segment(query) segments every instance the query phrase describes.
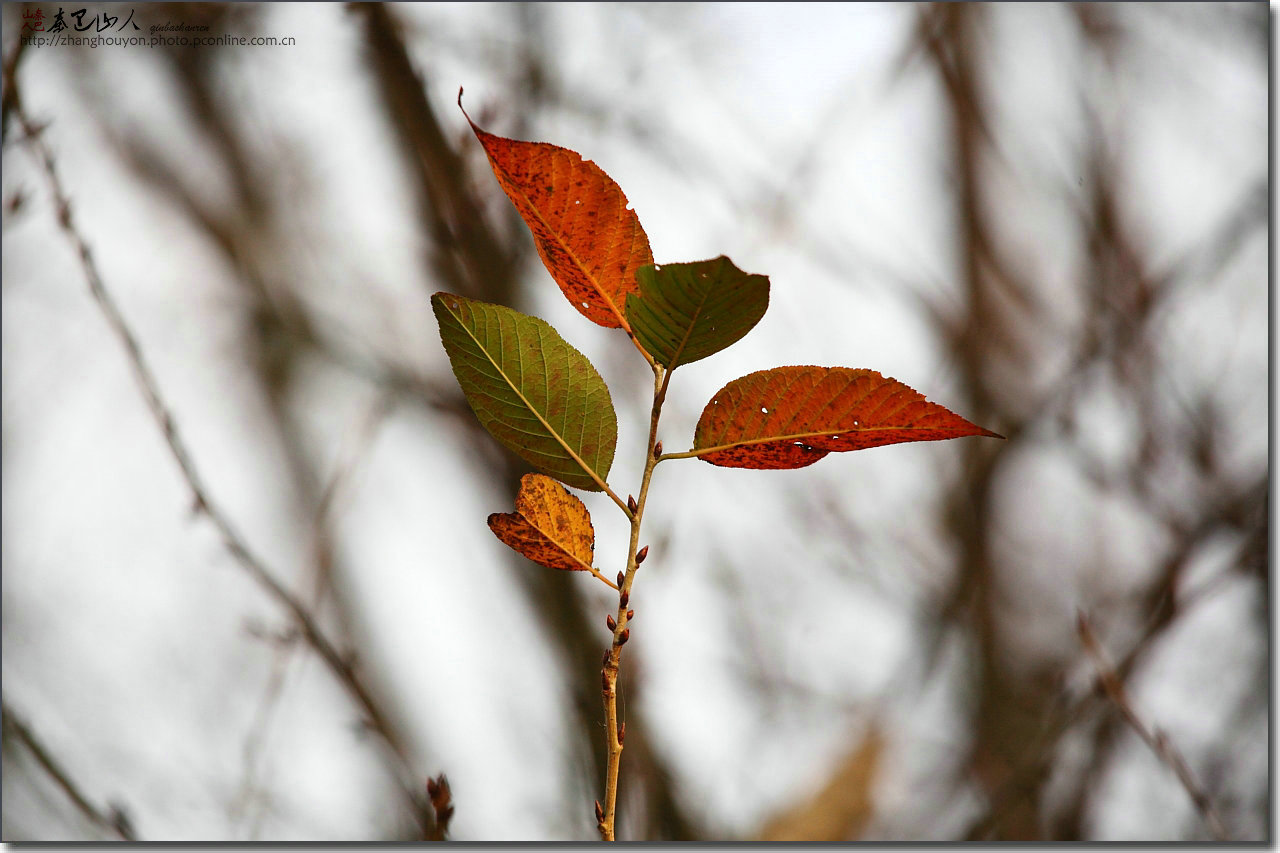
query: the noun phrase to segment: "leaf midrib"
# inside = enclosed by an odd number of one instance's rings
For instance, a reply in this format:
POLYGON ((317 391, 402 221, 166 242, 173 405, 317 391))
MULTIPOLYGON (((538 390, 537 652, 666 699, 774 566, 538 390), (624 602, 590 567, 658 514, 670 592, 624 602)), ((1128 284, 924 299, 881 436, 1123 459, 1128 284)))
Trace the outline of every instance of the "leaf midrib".
MULTIPOLYGON (((520 185, 513 180, 507 170, 499 165, 508 184, 514 188, 528 207, 542 224, 555 236, 557 242, 577 267, 590 282, 626 331, 630 332, 631 328, 626 319, 624 312, 619 310, 611 297, 602 287, 597 277, 590 272, 576 253, 560 236, 560 232, 547 221, 539 208, 527 194, 520 185)), ((496 160, 490 156, 491 163, 498 165, 496 160)))
MULTIPOLYGON (((937 429, 937 427, 909 426, 885 426, 883 427, 861 427, 850 429, 822 430, 744 440, 702 448, 693 448, 690 452, 696 455, 701 455, 741 447, 768 443, 794 441, 831 435, 833 432, 840 435, 853 433, 896 432, 937 429)), ((815 450, 822 450, 822 448, 811 448, 815 450)))
POLYGON ((572 560, 584 570, 590 572, 592 567, 585 563, 552 535, 545 530, 534 521, 522 512, 517 512, 535 531, 572 560))
POLYGON ((528 400, 498 363, 493 359, 488 350, 463 322, 461 317, 446 306, 446 310, 457 321, 458 325, 473 341, 481 352, 524 405, 526 409, 532 413, 542 425, 550 436, 554 438, 580 468, 604 491, 608 491, 607 485, 595 470, 584 462, 580 457, 551 426, 528 400))
POLYGON ((709 297, 714 286, 703 292, 703 297, 689 322, 684 335, 673 354, 668 370, 673 370, 681 364, 680 358, 699 317, 709 297))

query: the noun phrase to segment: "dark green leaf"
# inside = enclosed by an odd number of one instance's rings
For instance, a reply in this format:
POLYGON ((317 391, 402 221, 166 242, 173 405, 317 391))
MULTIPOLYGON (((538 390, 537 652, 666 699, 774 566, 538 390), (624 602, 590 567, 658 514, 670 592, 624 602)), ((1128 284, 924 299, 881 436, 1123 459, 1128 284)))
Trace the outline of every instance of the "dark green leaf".
POLYGON ((699 360, 726 348, 740 339, 761 319, 768 305, 769 281, 767 276, 748 274, 740 270, 724 255, 715 259, 697 262, 641 266, 637 272, 639 294, 628 294, 626 302, 626 315, 638 340, 655 359, 669 369, 699 360))
POLYGON ((439 292, 431 297, 443 343, 459 383, 481 423, 497 440, 538 469, 576 488, 602 492, 616 450, 617 422, 607 386, 587 358, 569 344, 546 322, 507 308, 439 292))

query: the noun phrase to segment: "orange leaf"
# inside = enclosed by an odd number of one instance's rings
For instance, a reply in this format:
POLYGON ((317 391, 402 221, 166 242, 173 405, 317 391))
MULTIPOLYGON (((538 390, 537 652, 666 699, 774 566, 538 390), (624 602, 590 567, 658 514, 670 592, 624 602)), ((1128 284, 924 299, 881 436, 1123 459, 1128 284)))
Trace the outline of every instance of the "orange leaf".
POLYGON ((572 150, 545 143, 533 143, 499 137, 483 130, 467 119, 486 152, 496 178, 532 232, 538 252, 550 274, 576 309, 590 320, 604 327, 630 329, 625 314, 626 295, 638 290, 635 273, 638 267, 653 263, 649 240, 620 187, 601 169, 572 150))
POLYGON ((541 474, 531 473, 523 476, 516 500, 516 513, 494 513, 488 517, 489 527, 500 540, 532 561, 553 569, 584 571, 600 576, 592 566, 594 547, 594 531, 588 510, 581 501, 553 479, 541 474))
POLYGON ((792 366, 756 372, 730 382, 716 394, 704 410, 696 427, 693 454, 717 466, 763 469, 789 469, 811 465, 830 452, 850 451, 903 442, 940 440, 973 435, 1003 437, 971 423, 901 383, 871 370, 838 367, 792 366))

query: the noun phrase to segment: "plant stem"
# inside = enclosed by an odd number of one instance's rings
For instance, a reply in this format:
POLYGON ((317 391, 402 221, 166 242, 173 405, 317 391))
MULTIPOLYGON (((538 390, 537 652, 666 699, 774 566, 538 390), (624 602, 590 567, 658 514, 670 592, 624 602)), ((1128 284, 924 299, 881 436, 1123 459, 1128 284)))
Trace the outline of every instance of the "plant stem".
POLYGON ((654 452, 657 439, 658 424, 670 376, 670 372, 655 364, 654 369, 655 382, 644 468, 636 502, 636 509, 631 515, 631 530, 625 571, 619 592, 619 603, 611 646, 604 663, 602 674, 602 684, 607 726, 607 746, 608 756, 604 802, 598 827, 602 840, 615 841, 615 823, 618 780, 623 741, 619 734, 619 725, 617 713, 617 685, 622 644, 629 635, 630 592, 639 563, 637 559, 641 525, 651 478, 658 459, 654 452))

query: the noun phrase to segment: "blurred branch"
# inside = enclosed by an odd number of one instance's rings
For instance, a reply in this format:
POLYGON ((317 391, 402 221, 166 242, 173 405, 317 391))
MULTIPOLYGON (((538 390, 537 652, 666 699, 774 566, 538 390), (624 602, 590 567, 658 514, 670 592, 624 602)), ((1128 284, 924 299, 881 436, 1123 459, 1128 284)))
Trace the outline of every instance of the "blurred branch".
POLYGON ((814 795, 773 816, 760 831, 760 840, 766 842, 838 842, 857 839, 876 812, 873 793, 885 746, 884 737, 878 721, 872 721, 864 735, 841 761, 814 795))
POLYGON ((1108 660, 1091 628, 1088 619, 1082 611, 1077 618, 1077 628, 1081 642, 1096 668, 1100 686, 1128 723, 1164 764, 1174 772, 1217 841, 1230 841, 1225 828, 1211 800, 1195 779, 1185 760, 1163 731, 1151 728, 1139 716, 1129 700, 1124 684, 1108 660))
POLYGON ((19 91, 16 85, 16 72, 28 43, 28 39, 20 38, 3 62, 2 71, 3 94, 0 98, 0 139, 8 140, 11 113, 19 103, 19 91))
POLYGON ((448 143, 428 99, 422 78, 413 66, 397 21, 383 3, 350 3, 347 10, 363 19, 367 55, 378 83, 393 130, 407 154, 419 187, 420 211, 436 250, 434 260, 440 278, 465 295, 480 295, 505 304, 513 290, 516 255, 495 236, 485 222, 466 182, 467 171, 463 160, 448 143))
MULTIPOLYGON (((1050 774, 1057 747, 1065 734, 1082 722, 1104 697, 1095 691, 1088 691, 1069 702, 1062 692, 1050 708, 1037 737, 1027 748, 1026 757, 1002 785, 989 795, 989 808, 971 824, 959 837, 967 841, 985 841, 1019 801, 1044 783, 1050 774)), ((1174 624, 1221 587, 1223 575, 1205 582, 1180 600, 1172 601, 1149 620, 1141 634, 1125 654, 1111 669, 1122 687, 1137 670, 1141 659, 1174 624)), ((1093 768, 1087 768, 1082 777, 1082 785, 1086 787, 1093 768)), ((1069 811, 1079 807, 1072 804, 1069 811)))
MULTIPOLYGON (((370 446, 378 428, 390 411, 392 392, 383 390, 361 419, 346 455, 339 462, 322 491, 312 524, 312 562, 314 581, 310 605, 312 612, 319 612, 327 592, 332 589, 333 581, 328 549, 323 542, 339 491, 347 483, 370 446)), ((295 636, 291 635, 276 639, 271 673, 243 748, 243 776, 235 809, 248 808, 254 793, 255 778, 265 760, 267 734, 283 693, 286 672, 294 660, 295 636)), ((251 840, 257 837, 256 818, 248 833, 251 840)), ((442 837, 444 832, 437 826, 442 837)))
POLYGON ((327 638, 306 606, 280 583, 241 538, 222 509, 211 498, 156 381, 137 340, 104 283, 91 252, 72 217, 70 201, 59 178, 47 146, 17 102, 13 112, 36 155, 47 182, 60 227, 75 250, 92 297, 125 350, 132 371, 148 407, 194 497, 193 511, 206 515, 219 533, 225 548, 248 575, 295 620, 304 640, 313 648, 366 716, 368 726, 377 734, 397 761, 398 774, 406 797, 425 837, 435 832, 435 820, 420 797, 406 747, 356 670, 327 638))
POLYGON ((55 759, 50 751, 6 702, 0 710, 4 734, 14 737, 28 749, 41 767, 67 796, 79 812, 92 823, 125 841, 139 841, 125 810, 114 804, 107 813, 94 806, 62 765, 55 759))

